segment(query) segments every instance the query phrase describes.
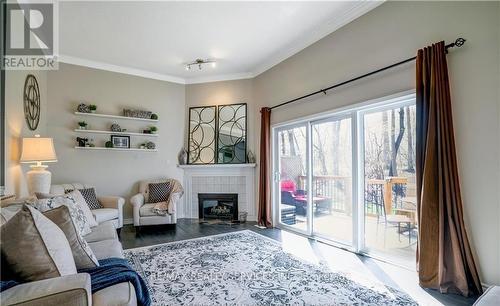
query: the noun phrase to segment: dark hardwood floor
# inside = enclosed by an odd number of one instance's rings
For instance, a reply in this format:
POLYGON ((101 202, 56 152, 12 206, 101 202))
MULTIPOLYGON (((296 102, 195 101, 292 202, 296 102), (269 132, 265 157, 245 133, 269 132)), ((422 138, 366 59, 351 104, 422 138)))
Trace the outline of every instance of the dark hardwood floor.
POLYGON ((458 295, 448 294, 441 294, 434 290, 425 290, 419 287, 416 272, 408 269, 393 265, 368 257, 356 254, 310 239, 277 229, 262 229, 255 226, 255 222, 249 222, 242 224, 225 225, 221 224, 200 224, 198 219, 179 219, 176 225, 149 226, 143 227, 138 231, 131 225, 126 225, 121 229, 120 239, 124 249, 135 248, 219 234, 244 230, 250 230, 281 242, 285 249, 295 255, 314 262, 321 262, 327 264, 331 269, 346 273, 353 273, 377 280, 385 284, 408 293, 422 305, 472 305, 477 298, 466 298, 458 295))

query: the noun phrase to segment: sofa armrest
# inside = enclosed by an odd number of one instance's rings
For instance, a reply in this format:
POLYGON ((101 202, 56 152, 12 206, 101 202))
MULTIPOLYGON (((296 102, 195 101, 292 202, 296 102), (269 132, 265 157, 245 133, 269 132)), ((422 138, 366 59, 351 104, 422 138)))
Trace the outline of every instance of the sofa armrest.
POLYGON ((144 195, 140 193, 137 194, 131 197, 130 201, 133 206, 133 214, 134 226, 139 226, 140 224, 140 209, 143 204, 144 206, 145 198, 144 200, 144 195))
POLYGON ((118 209, 118 228, 121 228, 123 225, 123 207, 125 203, 125 202, 124 198, 115 196, 99 196, 101 197, 97 197, 99 202, 101 203, 104 208, 111 208, 118 209))
POLYGON ((79 273, 71 275, 47 279, 43 280, 20 284, 2 292, 0 296, 0 304, 5 306, 10 305, 21 305, 25 306, 32 305, 46 305, 69 306, 75 305, 78 306, 92 306, 91 280, 90 275, 86 273, 79 273))

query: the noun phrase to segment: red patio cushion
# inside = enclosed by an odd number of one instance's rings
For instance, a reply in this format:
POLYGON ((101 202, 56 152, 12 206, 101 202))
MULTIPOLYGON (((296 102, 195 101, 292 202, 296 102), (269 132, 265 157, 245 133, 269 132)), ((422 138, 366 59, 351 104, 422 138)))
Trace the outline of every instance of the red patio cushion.
POLYGON ((281 181, 281 191, 289 191, 293 193, 297 192, 296 191, 296 185, 294 181, 292 180, 283 180, 285 181, 281 181))

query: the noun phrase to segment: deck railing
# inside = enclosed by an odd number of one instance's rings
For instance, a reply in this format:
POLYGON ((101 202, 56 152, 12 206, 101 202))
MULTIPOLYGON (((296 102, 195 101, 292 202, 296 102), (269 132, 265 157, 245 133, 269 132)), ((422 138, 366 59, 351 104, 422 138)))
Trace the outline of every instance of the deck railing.
MULTIPOLYGON (((312 188, 314 197, 323 197, 331 199, 331 207, 333 211, 338 211, 350 214, 352 210, 352 178, 344 176, 321 175, 313 177, 313 184, 312 188)), ((299 189, 305 190, 307 180, 307 176, 299 176, 299 189)))

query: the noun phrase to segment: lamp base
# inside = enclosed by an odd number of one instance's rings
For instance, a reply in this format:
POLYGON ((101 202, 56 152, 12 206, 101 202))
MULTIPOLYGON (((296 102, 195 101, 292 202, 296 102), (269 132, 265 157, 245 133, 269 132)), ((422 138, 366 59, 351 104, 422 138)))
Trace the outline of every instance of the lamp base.
POLYGON ((34 195, 36 193, 49 193, 51 184, 51 171, 46 170, 46 166, 44 167, 33 167, 33 165, 31 170, 27 172, 27 176, 28 190, 30 195, 34 195))

